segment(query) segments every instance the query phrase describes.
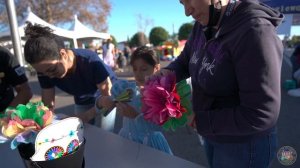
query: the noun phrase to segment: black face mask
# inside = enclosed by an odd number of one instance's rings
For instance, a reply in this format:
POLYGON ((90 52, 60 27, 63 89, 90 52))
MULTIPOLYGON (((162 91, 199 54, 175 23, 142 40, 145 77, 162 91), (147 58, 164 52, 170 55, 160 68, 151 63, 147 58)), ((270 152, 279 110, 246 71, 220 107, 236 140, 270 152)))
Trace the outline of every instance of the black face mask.
POLYGON ((217 31, 218 30, 212 27, 207 27, 207 28, 204 32, 206 39, 207 40, 208 40, 212 39, 215 35, 217 31))
POLYGON ((219 9, 215 7, 215 4, 214 6, 213 2, 210 3, 213 3, 209 6, 209 19, 207 27, 212 27, 216 26, 220 18, 221 14, 221 8, 222 4, 221 0, 217 3, 219 3, 220 7, 219 9))

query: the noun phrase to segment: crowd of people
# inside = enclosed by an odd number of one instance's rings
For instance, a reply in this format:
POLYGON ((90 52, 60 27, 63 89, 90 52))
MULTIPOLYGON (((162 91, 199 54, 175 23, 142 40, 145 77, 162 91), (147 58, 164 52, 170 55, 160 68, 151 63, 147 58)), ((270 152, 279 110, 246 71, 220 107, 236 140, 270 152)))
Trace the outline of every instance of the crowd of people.
POLYGON ((102 44, 99 46, 95 46, 92 44, 91 43, 89 47, 87 47, 93 51, 95 51, 103 62, 117 72, 124 72, 125 68, 129 65, 130 58, 132 51, 132 50, 127 43, 128 42, 124 42, 123 45, 122 49, 119 49, 112 41, 112 37, 111 37, 108 39, 104 40, 102 44))
MULTIPOLYGON (((40 85, 42 89, 41 98, 45 105, 55 112, 55 86, 74 97, 75 106, 74 113, 85 122, 95 123, 94 118, 104 110, 112 111, 109 117, 102 117, 102 122, 111 124, 110 126, 100 125, 108 131, 113 131, 114 118, 117 113, 123 116, 123 126, 118 135, 130 140, 147 145, 170 154, 172 151, 161 131, 161 127, 146 121, 140 111, 141 103, 140 87, 142 88, 147 80, 157 76, 166 75, 172 72, 176 74, 177 81, 191 79, 192 91, 192 101, 195 125, 195 129, 203 137, 205 150, 209 166, 218 168, 269 167, 276 154, 277 142, 277 134, 276 125, 280 110, 281 98, 280 78, 283 55, 283 46, 276 33, 276 29, 283 19, 283 15, 277 11, 255 0, 180 0, 186 16, 191 16, 196 20, 193 29, 181 54, 165 68, 160 69, 159 61, 153 49, 145 46, 140 47, 132 52, 129 47, 125 46, 123 51, 117 50, 110 38, 102 46, 102 57, 95 52, 85 49, 68 49, 64 47, 62 39, 54 34, 50 28, 37 25, 28 24, 25 30, 27 39, 24 49, 25 60, 37 71, 40 85), (132 87, 136 91, 133 100, 129 103, 115 102, 111 97, 120 93, 128 87, 132 87), (114 72, 117 68, 123 68, 128 64, 132 67, 135 81, 118 80, 114 72)), ((1 105, 3 99, 7 100, 1 111, 8 106, 12 106, 29 101, 32 95, 22 68, 13 61, 6 61, 10 70, 3 76, 0 68, 0 85, 5 84, 5 88, 11 88, 7 92, 1 88, 1 105), (18 94, 12 99, 12 86, 16 89, 18 94), (10 83, 5 81, 10 78, 20 78, 10 83), (28 90, 23 93, 22 89, 28 90)), ((12 59, 11 55, 0 52, 1 67, 4 59, 12 59)), ((299 70, 295 69, 294 78, 298 81, 299 70)))

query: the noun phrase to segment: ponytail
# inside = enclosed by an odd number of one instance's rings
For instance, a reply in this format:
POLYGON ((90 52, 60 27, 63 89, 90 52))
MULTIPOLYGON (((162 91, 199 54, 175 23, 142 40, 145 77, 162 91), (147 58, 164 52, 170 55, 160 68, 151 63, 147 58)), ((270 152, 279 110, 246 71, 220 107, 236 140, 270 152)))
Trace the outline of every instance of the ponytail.
POLYGON ((38 63, 45 60, 51 60, 60 59, 60 50, 64 48, 64 44, 61 38, 61 37, 58 36, 54 34, 52 29, 48 27, 44 27, 38 24, 33 25, 32 23, 28 22, 27 21, 27 25, 25 28, 25 35, 27 39, 27 40, 24 47, 24 53, 25 59, 28 63, 32 64, 34 63, 38 63))
POLYGON ((52 33, 53 31, 51 28, 47 27, 42 27, 42 26, 38 24, 33 25, 31 24, 33 23, 27 22, 26 21, 27 25, 25 28, 25 35, 27 39, 37 38, 41 37, 45 37, 54 38, 54 34, 52 33))

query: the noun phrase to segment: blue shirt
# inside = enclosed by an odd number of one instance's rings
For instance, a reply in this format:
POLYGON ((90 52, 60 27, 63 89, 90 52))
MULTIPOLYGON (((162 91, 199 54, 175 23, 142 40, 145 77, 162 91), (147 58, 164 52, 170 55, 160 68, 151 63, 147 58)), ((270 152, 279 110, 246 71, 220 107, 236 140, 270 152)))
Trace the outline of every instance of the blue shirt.
POLYGON ((39 75, 38 77, 40 84, 43 89, 51 88, 55 87, 55 86, 69 94, 74 95, 75 104, 84 105, 89 104, 93 104, 95 100, 95 94, 98 90, 97 85, 101 83, 106 80, 109 75, 112 81, 116 80, 116 77, 114 73, 111 68, 104 64, 103 62, 95 52, 85 49, 72 49, 75 56, 76 62, 76 68, 74 72, 69 74, 62 78, 50 78, 44 75, 39 75))

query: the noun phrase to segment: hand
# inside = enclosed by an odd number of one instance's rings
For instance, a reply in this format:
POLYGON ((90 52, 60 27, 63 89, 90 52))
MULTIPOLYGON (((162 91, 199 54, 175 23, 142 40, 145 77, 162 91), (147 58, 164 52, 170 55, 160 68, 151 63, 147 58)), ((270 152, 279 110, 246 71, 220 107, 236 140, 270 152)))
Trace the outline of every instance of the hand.
POLYGON ((132 119, 136 117, 138 114, 133 107, 127 104, 127 103, 118 102, 116 103, 117 111, 118 112, 119 112, 124 116, 129 118, 133 118, 132 119))
POLYGON ((109 111, 110 111, 115 107, 115 103, 111 97, 109 96, 100 96, 102 97, 98 99, 97 106, 108 110, 109 111))
POLYGON ((196 129, 197 128, 195 118, 195 114, 194 113, 192 114, 187 116, 187 121, 188 119, 187 124, 194 129, 196 129))

